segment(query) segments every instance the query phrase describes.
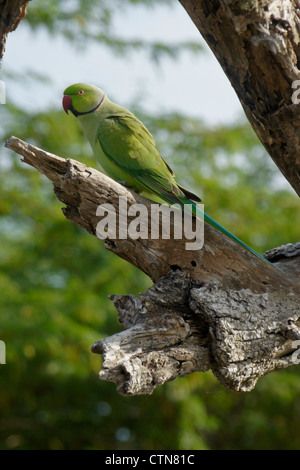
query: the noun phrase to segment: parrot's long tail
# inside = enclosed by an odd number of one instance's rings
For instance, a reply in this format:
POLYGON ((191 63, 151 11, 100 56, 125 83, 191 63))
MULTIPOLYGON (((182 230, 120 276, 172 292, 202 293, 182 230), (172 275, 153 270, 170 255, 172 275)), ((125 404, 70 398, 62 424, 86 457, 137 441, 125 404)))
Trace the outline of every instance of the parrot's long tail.
POLYGON ((205 213, 198 207, 197 208, 196 204, 189 200, 188 203, 192 204, 193 208, 192 210, 194 215, 198 215, 199 216, 201 220, 203 220, 216 229, 232 240, 237 243, 242 247, 253 254, 257 257, 270 265, 280 271, 281 271, 279 268, 270 262, 265 258, 250 247, 240 240, 234 235, 227 230, 213 219, 205 213))

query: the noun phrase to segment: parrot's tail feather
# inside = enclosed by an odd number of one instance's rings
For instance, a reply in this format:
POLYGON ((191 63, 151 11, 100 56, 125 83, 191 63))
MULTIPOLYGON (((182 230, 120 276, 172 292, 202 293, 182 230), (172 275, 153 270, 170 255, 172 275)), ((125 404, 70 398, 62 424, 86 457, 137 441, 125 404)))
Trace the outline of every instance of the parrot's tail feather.
POLYGON ((203 220, 216 229, 238 244, 243 248, 250 252, 260 259, 272 266, 278 270, 281 271, 280 269, 250 247, 240 240, 234 235, 227 230, 213 219, 205 213, 194 204, 191 202, 189 202, 193 204, 193 213, 200 216, 202 220, 203 220))

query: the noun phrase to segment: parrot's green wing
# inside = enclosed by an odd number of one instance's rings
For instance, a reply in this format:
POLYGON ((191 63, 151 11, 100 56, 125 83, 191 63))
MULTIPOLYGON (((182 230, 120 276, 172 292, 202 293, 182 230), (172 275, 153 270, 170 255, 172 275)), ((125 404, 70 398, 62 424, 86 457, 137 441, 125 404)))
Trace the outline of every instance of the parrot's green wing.
MULTIPOLYGON (((177 202, 182 203, 187 196, 184 189, 176 183, 173 171, 161 156, 157 149, 153 138, 147 129, 135 116, 124 110, 107 116, 101 124, 97 137, 102 150, 105 155, 108 159, 142 185, 146 189, 156 194, 170 204, 177 202)), ((200 200, 196 196, 189 192, 187 192, 189 196, 195 200, 200 200)))

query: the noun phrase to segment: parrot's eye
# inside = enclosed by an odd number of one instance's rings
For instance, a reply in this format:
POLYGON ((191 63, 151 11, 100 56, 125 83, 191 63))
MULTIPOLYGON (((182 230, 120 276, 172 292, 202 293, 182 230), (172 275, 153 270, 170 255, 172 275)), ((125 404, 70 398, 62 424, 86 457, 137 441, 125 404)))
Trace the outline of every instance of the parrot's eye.
POLYGON ((84 95, 85 94, 84 89, 83 91, 82 89, 78 91, 78 95, 84 95))

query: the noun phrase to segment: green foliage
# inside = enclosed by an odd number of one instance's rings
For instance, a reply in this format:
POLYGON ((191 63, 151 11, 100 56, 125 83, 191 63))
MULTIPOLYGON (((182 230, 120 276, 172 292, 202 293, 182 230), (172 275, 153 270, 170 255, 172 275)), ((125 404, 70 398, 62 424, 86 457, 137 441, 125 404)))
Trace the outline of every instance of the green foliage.
MULTIPOLYGON (((138 294, 151 285, 151 281, 134 267, 105 250, 103 244, 65 219, 48 180, 23 163, 11 152, 2 148, 0 152, 0 339, 5 341, 7 349, 6 365, 0 365, 0 449, 11 449, 295 449, 299 448, 300 384, 297 368, 270 375, 261 380, 253 392, 246 394, 233 393, 221 387, 211 373, 193 375, 165 385, 150 397, 122 398, 115 390, 115 385, 99 381, 97 375, 101 365, 100 357, 89 352, 93 342, 121 329, 112 303, 107 298, 109 294, 138 294)), ((299 203, 294 193, 284 185, 278 188, 279 172, 265 153, 249 125, 243 122, 234 126, 208 129, 203 123, 185 116, 146 116, 141 109, 132 108, 147 125, 158 142, 162 154, 174 168, 180 182, 204 198, 206 212, 260 252, 282 243, 299 241, 299 203)), ((61 156, 74 158, 95 167, 94 159, 75 118, 66 116, 61 109, 49 109, 42 113, 30 113, 8 104, 0 107, 1 136, 3 140, 13 134, 61 156)), ((64 33, 71 38, 83 36, 90 40, 89 24, 93 34, 99 34, 100 26, 108 38, 114 11, 123 4, 158 3, 141 1, 38 1, 30 3, 29 20, 33 29, 43 25, 54 34, 64 33), (95 24, 94 17, 99 20, 99 30, 95 24)))

